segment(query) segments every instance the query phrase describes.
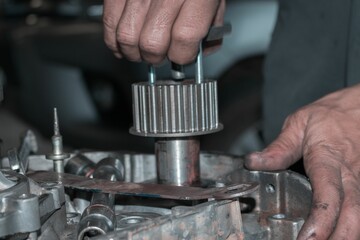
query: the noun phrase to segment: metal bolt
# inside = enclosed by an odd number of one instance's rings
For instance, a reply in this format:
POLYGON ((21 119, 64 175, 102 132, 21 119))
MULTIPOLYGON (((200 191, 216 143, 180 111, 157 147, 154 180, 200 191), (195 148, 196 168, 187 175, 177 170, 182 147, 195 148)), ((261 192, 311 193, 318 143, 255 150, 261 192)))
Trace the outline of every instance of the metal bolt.
POLYGON ((199 50, 196 61, 195 67, 196 72, 195 79, 197 84, 201 84, 202 83, 204 79, 203 74, 203 65, 202 42, 200 42, 199 46, 199 50))
POLYGON ((149 64, 148 67, 148 79, 150 84, 155 84, 156 80, 156 74, 155 67, 151 64, 149 64))
POLYGON ((56 108, 54 108, 54 134, 51 139, 52 141, 53 152, 50 154, 46 155, 47 160, 48 159, 53 160, 53 167, 55 172, 60 173, 64 173, 64 160, 70 157, 70 154, 64 153, 63 148, 63 143, 61 134, 60 134, 58 117, 56 108))

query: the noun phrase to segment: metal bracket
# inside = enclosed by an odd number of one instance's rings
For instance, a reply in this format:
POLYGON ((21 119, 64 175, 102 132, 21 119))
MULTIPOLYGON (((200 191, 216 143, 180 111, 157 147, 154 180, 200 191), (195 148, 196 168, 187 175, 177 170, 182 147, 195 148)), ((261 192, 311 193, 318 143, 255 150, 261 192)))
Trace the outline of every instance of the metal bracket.
POLYGON ((247 195, 257 190, 258 188, 258 183, 253 182, 236 184, 218 188, 207 188, 175 186, 144 183, 133 183, 103 180, 101 179, 91 179, 80 176, 62 173, 61 174, 53 172, 36 172, 27 176, 40 183, 45 182, 58 182, 69 188, 95 192, 108 193, 129 196, 135 196, 153 198, 173 199, 182 200, 221 199, 232 199, 247 195))
POLYGON ((16 171, 21 173, 25 173, 27 170, 29 162, 28 158, 31 153, 36 153, 38 150, 38 146, 35 135, 31 130, 27 130, 24 135, 21 139, 21 144, 18 151, 15 147, 9 150, 8 151, 8 157, 10 166, 13 171, 16 171))

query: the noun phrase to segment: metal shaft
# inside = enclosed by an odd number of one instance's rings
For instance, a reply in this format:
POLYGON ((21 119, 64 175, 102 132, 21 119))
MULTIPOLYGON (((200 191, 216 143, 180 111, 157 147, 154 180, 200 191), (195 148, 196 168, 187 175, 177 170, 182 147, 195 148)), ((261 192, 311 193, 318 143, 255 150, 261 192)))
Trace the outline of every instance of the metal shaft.
POLYGON ((203 56, 202 45, 202 41, 199 46, 199 50, 196 61, 195 66, 196 69, 194 70, 196 71, 195 78, 195 82, 198 84, 202 83, 204 81, 203 72, 203 56))
POLYGON ((174 185, 179 186, 191 186, 199 184, 200 180, 200 165, 199 160, 200 144, 199 139, 195 138, 161 138, 156 140, 155 145, 155 152, 157 164, 157 168, 158 182, 162 184, 174 185))
POLYGON ((155 67, 151 64, 149 64, 148 67, 148 80, 150 84, 155 84, 156 80, 156 72, 155 67))
POLYGON ((88 177, 94 172, 95 168, 95 163, 85 156, 81 154, 79 154, 75 156, 68 160, 65 166, 65 172, 68 173, 76 175, 84 176, 88 177))
POLYGON ((53 163, 53 168, 54 172, 60 173, 64 173, 64 161, 62 160, 54 160, 53 163))

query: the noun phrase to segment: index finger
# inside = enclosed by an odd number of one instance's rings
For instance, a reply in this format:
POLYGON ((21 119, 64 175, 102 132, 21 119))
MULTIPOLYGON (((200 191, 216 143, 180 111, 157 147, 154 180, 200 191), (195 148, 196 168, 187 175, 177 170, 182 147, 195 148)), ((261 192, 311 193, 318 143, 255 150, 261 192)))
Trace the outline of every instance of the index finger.
POLYGON ((171 43, 168 52, 168 56, 171 61, 180 64, 185 64, 190 62, 195 59, 199 49, 199 45, 202 40, 207 34, 211 25, 215 18, 221 0, 186 0, 183 5, 180 12, 177 17, 172 29, 171 43))
POLYGON ((311 212, 303 227, 302 228, 298 237, 299 240, 306 239, 328 239, 335 227, 339 216, 344 194, 341 178, 341 172, 336 159, 332 159, 330 155, 326 154, 322 151, 316 148, 310 155, 306 156, 305 163, 305 167, 313 189, 313 196, 311 212))
POLYGON ((104 32, 104 40, 107 46, 119 57, 121 57, 120 53, 119 53, 117 45, 116 34, 117 26, 123 11, 126 1, 127 0, 104 0, 103 16, 104 32))

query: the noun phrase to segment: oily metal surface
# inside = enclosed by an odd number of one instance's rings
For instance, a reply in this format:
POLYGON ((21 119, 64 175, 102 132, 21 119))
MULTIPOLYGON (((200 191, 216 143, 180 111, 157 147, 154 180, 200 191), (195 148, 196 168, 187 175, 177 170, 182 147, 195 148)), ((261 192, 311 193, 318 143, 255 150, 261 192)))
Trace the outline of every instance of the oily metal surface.
POLYGON ((257 190, 258 188, 258 183, 253 182, 236 184, 224 187, 216 188, 183 187, 155 184, 154 184, 119 182, 115 182, 99 179, 91 179, 79 176, 69 174, 50 172, 37 172, 27 175, 37 182, 57 182, 62 184, 66 187, 94 192, 99 192, 116 194, 130 196, 134 196, 154 198, 176 199, 183 200, 217 199, 230 199, 235 198, 249 194, 257 190))

